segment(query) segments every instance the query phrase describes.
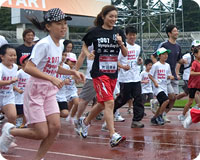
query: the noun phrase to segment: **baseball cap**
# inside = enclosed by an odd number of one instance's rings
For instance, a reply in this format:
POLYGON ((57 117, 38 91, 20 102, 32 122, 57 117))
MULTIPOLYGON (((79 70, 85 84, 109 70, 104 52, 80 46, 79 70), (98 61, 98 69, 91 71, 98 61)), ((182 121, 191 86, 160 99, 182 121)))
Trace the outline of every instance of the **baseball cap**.
POLYGON ((194 40, 191 45, 193 47, 195 47, 200 46, 200 40, 194 40))
POLYGON ((67 54, 67 58, 65 59, 69 59, 71 61, 76 62, 77 60, 77 58, 75 54, 70 52, 70 53, 67 54))
POLYGON ((6 44, 8 44, 8 43, 4 36, 0 35, 0 47, 6 44))
POLYGON ((35 36, 34 37, 33 41, 35 42, 40 40, 39 37, 35 36))
POLYGON ((56 21, 56 22, 64 19, 70 21, 68 20, 72 20, 73 19, 69 16, 68 16, 62 12, 59 8, 53 8, 49 10, 45 13, 44 18, 44 20, 47 22, 51 22, 56 21))
POLYGON ((165 52, 170 53, 172 51, 170 50, 169 50, 163 47, 162 47, 158 49, 156 53, 158 54, 156 55, 159 55, 165 53, 165 52))
POLYGON ((25 62, 24 61, 30 57, 30 55, 25 55, 19 58, 21 59, 19 60, 21 65, 25 62))

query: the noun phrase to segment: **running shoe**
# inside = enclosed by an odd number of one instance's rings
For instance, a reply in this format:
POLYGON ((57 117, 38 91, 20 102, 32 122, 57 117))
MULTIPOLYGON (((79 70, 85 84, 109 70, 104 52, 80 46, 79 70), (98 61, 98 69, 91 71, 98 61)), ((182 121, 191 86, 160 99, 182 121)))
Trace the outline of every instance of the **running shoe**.
POLYGON ((171 121, 167 118, 166 114, 163 114, 162 117, 165 123, 170 123, 171 121))
POLYGON ((84 123, 84 119, 81 119, 80 122, 79 134, 82 138, 86 138, 88 134, 89 124, 87 127, 84 123))
POLYGON ((200 152, 199 155, 194 159, 192 160, 200 160, 200 152))
POLYGON ((12 124, 7 122, 8 123, 5 123, 2 129, 2 134, 0 138, 0 152, 2 152, 6 153, 8 150, 11 144, 14 140, 14 138, 10 133, 10 129, 15 128, 15 125, 12 124))
POLYGON ((179 115, 178 116, 178 120, 180 121, 184 121, 186 117, 182 114, 181 114, 179 115))
POLYGON ((155 114, 157 111, 159 107, 159 103, 157 99, 151 99, 150 102, 151 111, 155 114))
POLYGON ((192 122, 190 111, 190 109, 187 113, 187 115, 184 121, 182 121, 182 124, 184 128, 188 128, 192 122))
POLYGON ((111 138, 110 141, 110 143, 111 147, 115 147, 116 146, 121 142, 127 139, 126 138, 126 137, 123 136, 123 137, 117 133, 114 133, 111 138))
POLYGON ((8 160, 4 158, 0 152, 0 160, 8 160))
POLYGON ((114 116, 114 121, 117 122, 124 122, 125 120, 120 114, 119 112, 116 112, 114 116))
POLYGON ((139 121, 132 121, 131 128, 143 128, 144 126, 144 124, 139 121))
POLYGON ((108 130, 106 122, 105 121, 102 125, 101 130, 103 131, 107 131, 108 133, 108 130))

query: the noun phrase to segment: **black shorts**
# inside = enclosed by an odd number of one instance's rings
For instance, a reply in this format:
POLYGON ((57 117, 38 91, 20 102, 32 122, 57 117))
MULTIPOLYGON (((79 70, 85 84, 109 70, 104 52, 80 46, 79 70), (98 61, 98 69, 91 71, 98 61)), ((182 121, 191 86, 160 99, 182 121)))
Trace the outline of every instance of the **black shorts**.
POLYGON ((189 98, 195 98, 195 95, 196 91, 200 91, 200 89, 194 88, 189 88, 189 98))
POLYGON ((160 91, 162 92, 159 92, 157 96, 156 96, 158 101, 160 105, 161 106, 165 101, 169 99, 167 95, 166 95, 164 91, 160 91))
POLYGON ((23 104, 16 104, 16 107, 17 115, 23 115, 24 114, 23 109, 23 104))
POLYGON ((64 109, 68 110, 68 107, 67 102, 58 102, 59 107, 60 111, 62 110, 66 110, 64 109))
POLYGON ((182 88, 187 95, 189 94, 188 81, 186 80, 184 80, 184 86, 183 84, 182 88))

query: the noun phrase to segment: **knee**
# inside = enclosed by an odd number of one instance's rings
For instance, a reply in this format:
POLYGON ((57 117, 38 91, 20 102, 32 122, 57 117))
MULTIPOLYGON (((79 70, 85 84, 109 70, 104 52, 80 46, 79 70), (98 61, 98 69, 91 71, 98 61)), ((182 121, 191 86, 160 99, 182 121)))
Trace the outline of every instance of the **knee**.
POLYGON ((17 115, 13 114, 11 115, 6 115, 6 116, 8 120, 8 122, 13 123, 15 126, 16 123, 17 115))
POLYGON ((42 129, 41 129, 38 131, 36 139, 39 140, 45 139, 48 135, 48 129, 46 128, 42 129))
POLYGON ((60 123, 52 123, 54 124, 49 124, 49 134, 57 134, 59 131, 61 127, 60 123))
POLYGON ((65 118, 67 117, 69 113, 68 110, 62 110, 60 114, 60 117, 65 118))

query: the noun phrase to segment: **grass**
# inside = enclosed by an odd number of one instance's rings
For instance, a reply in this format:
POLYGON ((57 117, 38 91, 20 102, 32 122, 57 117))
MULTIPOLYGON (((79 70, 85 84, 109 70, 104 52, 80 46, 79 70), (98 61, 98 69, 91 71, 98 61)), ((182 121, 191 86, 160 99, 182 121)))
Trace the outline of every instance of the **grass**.
MULTIPOLYGON (((175 105, 174 103, 174 108, 184 108, 184 107, 188 100, 187 99, 183 99, 181 100, 176 100, 175 105)), ((145 106, 150 106, 150 103, 146 103, 145 106)), ((192 106, 193 106, 197 103, 193 102, 192 106)))

